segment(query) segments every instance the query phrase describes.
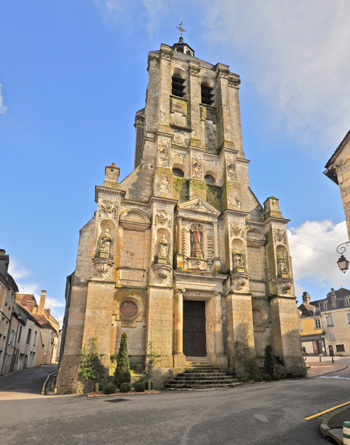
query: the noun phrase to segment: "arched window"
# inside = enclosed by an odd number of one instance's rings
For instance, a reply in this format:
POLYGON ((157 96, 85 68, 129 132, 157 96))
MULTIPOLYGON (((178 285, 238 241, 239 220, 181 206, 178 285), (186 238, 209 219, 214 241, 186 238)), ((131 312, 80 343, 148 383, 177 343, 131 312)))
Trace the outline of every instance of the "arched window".
POLYGON ((207 82, 203 82, 201 85, 201 100, 202 104, 208 105, 212 106, 214 103, 214 89, 207 84, 207 82))
POLYGON ((185 95, 185 79, 182 78, 179 73, 174 73, 174 74, 172 77, 172 95, 180 97, 184 97, 185 95))
POLYGON ((216 180, 215 179, 212 175, 208 174, 206 174, 204 178, 207 183, 211 184, 215 184, 216 180))
POLYGON ((174 176, 182 178, 183 176, 184 178, 184 172, 179 168, 174 168, 172 169, 174 176))

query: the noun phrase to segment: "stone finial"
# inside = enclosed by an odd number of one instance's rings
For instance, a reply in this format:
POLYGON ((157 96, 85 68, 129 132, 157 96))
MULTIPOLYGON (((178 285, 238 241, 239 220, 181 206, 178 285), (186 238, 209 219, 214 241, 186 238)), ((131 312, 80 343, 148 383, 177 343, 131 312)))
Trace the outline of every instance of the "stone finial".
POLYGON ((265 220, 271 217, 283 218, 283 216, 279 208, 279 200, 275 197, 268 197, 264 203, 264 214, 265 220))
POLYGON ((116 163, 112 163, 110 166, 106 166, 105 169, 105 174, 106 176, 103 185, 108 185, 108 183, 116 185, 117 183, 118 185, 118 181, 120 173, 120 168, 119 168, 114 164, 116 163))
POLYGON ((308 292, 305 291, 304 293, 303 291, 302 298, 304 304, 310 304, 310 294, 309 296, 308 292))

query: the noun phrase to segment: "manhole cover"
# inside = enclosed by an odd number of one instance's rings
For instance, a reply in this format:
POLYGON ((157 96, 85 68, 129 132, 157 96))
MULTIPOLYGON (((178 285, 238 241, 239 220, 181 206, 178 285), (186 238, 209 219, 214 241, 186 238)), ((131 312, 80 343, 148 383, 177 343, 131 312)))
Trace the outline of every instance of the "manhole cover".
POLYGON ((120 402, 129 401, 129 399, 117 398, 115 399, 105 400, 105 402, 114 403, 120 402))

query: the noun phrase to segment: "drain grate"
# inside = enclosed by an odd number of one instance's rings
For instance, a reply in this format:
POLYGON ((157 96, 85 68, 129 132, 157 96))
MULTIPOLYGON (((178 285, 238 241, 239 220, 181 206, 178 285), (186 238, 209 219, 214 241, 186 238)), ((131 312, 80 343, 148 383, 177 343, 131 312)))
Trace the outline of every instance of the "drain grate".
POLYGON ((114 403, 120 402, 129 401, 129 399, 117 398, 115 399, 105 400, 105 402, 114 403))

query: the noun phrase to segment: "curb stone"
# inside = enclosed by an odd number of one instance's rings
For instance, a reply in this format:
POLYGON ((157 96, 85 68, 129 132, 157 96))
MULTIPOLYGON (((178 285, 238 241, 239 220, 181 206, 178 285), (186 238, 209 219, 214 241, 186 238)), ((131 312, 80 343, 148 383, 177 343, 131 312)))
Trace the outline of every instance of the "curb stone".
POLYGON ((344 411, 349 409, 350 403, 348 405, 334 410, 331 415, 329 415, 323 419, 320 428, 323 435, 323 436, 332 438, 335 442, 341 445, 343 444, 343 433, 342 428, 330 428, 328 425, 329 421, 336 415, 344 411))

